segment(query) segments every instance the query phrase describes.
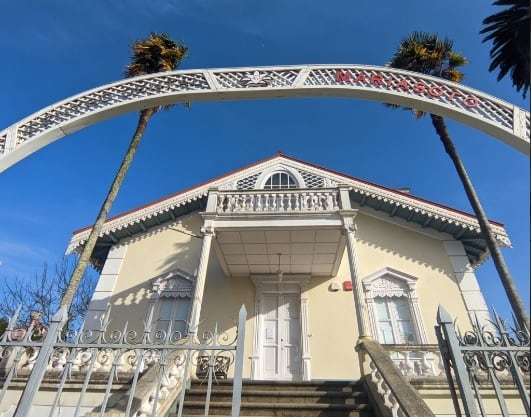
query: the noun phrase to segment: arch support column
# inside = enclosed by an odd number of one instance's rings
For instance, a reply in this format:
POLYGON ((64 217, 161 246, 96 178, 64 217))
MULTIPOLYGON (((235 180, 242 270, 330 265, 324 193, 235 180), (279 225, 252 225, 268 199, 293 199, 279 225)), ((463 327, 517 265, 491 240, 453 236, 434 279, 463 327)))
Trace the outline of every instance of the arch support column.
POLYGON ((213 226, 205 222, 205 225, 200 229, 203 236, 203 241, 199 261, 197 273, 196 284, 192 305, 190 320, 190 330, 195 333, 199 324, 204 290, 206 279, 209 257, 212 244, 212 240, 215 235, 213 226))
POLYGON ((343 231, 345 236, 350 269, 350 276, 352 281, 354 302, 357 319, 359 335, 360 339, 371 339, 372 337, 370 318, 366 301, 364 296, 364 292, 360 274, 359 275, 358 260, 355 248, 356 235, 355 235, 357 227, 354 221, 358 211, 352 210, 348 210, 347 213, 342 213, 343 227, 343 231))

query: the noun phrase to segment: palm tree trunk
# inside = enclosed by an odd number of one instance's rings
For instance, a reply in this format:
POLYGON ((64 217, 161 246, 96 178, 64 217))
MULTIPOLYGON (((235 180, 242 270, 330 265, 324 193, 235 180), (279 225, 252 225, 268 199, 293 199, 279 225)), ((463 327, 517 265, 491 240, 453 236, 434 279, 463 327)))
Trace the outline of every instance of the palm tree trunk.
POLYGON ((470 179, 458 154, 448 133, 445 121, 441 116, 431 114, 432 123, 456 169, 479 224, 481 232, 485 238, 487 246, 508 298, 513 311, 520 326, 526 326, 529 330, 529 317, 519 293, 509 271, 491 228, 489 222, 470 179))
POLYGON ((61 307, 65 307, 69 310, 78 287, 88 265, 100 233, 122 184, 126 174, 130 166, 147 125, 150 118, 154 113, 156 109, 145 109, 140 112, 138 124, 129 146, 106 197, 101 207, 97 217, 70 278, 69 284, 61 301, 61 307))

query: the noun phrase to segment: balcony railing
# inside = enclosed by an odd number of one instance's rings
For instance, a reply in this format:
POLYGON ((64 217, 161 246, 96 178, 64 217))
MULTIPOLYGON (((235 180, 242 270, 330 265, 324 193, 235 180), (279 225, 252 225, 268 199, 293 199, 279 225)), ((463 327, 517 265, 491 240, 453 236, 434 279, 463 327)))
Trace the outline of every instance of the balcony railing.
POLYGON ((302 190, 298 190, 263 190, 241 191, 232 192, 220 191, 217 200, 216 211, 219 213, 263 213, 296 212, 328 212, 340 210, 339 195, 338 189, 324 189, 314 190, 306 189, 302 190))
POLYGON ((404 376, 437 376, 444 375, 444 364, 442 363, 440 350, 438 345, 401 345, 387 344, 382 346, 389 354, 395 365, 404 376))

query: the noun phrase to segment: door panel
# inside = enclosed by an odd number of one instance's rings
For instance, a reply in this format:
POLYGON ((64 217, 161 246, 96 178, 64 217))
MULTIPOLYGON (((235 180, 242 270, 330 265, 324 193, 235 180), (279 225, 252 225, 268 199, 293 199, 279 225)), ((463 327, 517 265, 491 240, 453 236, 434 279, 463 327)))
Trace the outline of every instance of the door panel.
POLYGON ((300 345, 300 294, 286 293, 264 293, 262 297, 262 316, 263 320, 261 333, 262 355, 262 374, 265 379, 284 379, 289 380, 299 378, 301 368, 300 345))

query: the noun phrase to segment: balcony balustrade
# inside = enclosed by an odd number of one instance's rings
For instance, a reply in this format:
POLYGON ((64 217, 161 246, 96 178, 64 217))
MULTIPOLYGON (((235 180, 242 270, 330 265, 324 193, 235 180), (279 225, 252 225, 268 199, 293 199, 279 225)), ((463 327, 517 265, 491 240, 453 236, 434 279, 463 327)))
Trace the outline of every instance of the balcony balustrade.
POLYGON ((309 189, 291 190, 259 190, 230 192, 220 191, 218 196, 216 210, 217 213, 263 213, 296 212, 326 212, 337 211, 341 208, 339 201, 339 191, 336 189, 321 189, 317 190, 309 189))
POLYGON ((382 346, 389 354, 395 365, 404 376, 437 376, 444 375, 444 367, 438 345, 392 345, 388 344, 382 346))

